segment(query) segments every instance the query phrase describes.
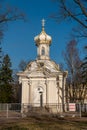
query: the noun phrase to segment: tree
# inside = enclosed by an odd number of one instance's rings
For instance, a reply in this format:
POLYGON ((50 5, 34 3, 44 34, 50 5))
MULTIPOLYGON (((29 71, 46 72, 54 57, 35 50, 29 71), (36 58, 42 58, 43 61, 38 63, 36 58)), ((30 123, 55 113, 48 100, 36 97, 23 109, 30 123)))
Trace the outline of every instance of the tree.
POLYGON ((72 40, 67 44, 66 49, 63 55, 64 55, 64 59, 66 63, 69 73, 69 76, 72 83, 74 82, 76 77, 75 78, 78 68, 79 70, 79 67, 81 63, 81 61, 79 55, 78 49, 76 48, 77 44, 78 43, 74 40, 72 40))
POLYGON ((21 60, 19 64, 19 69, 22 71, 24 71, 28 63, 29 62, 27 62, 23 60, 21 60))
MULTIPOLYGON (((4 102, 2 103, 7 102, 5 103, 10 102, 14 101, 13 100, 14 95, 13 94, 15 93, 14 88, 15 87, 13 87, 15 83, 13 81, 12 72, 10 59, 8 55, 5 55, 3 58, 2 53, 1 41, 0 44, 0 102, 4 102)), ((5 28, 5 26, 7 26, 9 22, 18 20, 22 20, 20 19, 24 20, 25 16, 24 17, 24 13, 22 13, 16 8, 11 7, 6 5, 5 1, 0 0, 0 41, 2 40, 4 34, 5 28)))
POLYGON ((2 64, 2 51, 1 42, 0 44, 0 68, 2 64))
MULTIPOLYGON (((58 6, 58 12, 52 15, 51 17, 55 19, 57 22, 61 22, 67 20, 65 21, 69 22, 69 20, 73 21, 77 23, 77 24, 76 28, 74 23, 73 33, 74 31, 74 36, 76 36, 76 38, 87 38, 87 0, 54 0, 52 1, 57 2, 58 6)), ((86 64, 87 66, 86 62, 87 56, 85 56, 84 60, 85 58, 85 60, 82 65, 82 68, 81 67, 80 69, 81 72, 82 71, 81 69, 84 69, 83 70, 84 71, 82 73, 80 72, 81 75, 83 74, 81 73, 85 74, 86 76, 85 75, 86 78, 87 76, 86 74, 87 67, 86 64)), ((86 93, 85 89, 86 91, 86 87, 84 85, 80 84, 81 90, 79 94, 80 94, 79 97, 81 97, 83 97, 80 95, 82 95, 83 94, 83 95, 84 98, 85 96, 85 92, 84 95, 83 92, 82 93, 82 88, 86 93)), ((74 72, 73 71, 73 62, 72 60, 71 70, 72 78, 71 77, 70 82, 71 80, 72 79, 73 82, 75 78, 73 76, 74 72)), ((84 80, 85 82, 85 84, 87 80, 86 79, 84 80)), ((82 76, 83 78, 85 76, 82 76)), ((85 46, 86 47, 87 49, 87 46, 85 46)), ((68 59, 67 60, 69 63, 68 59)), ((70 66, 70 63, 69 64, 70 66)), ((81 80, 82 82, 82 79, 81 80)))
POLYGON ((76 28, 74 23, 74 28, 72 29, 73 31, 73 35, 77 38, 87 38, 87 0, 52 0, 56 2, 57 2, 58 6, 58 12, 52 15, 51 17, 55 19, 57 22, 61 22, 66 20, 69 21, 69 20, 76 21, 77 23, 76 28))
POLYGON ((19 83, 17 74, 18 70, 13 70, 13 74, 12 78, 13 76, 13 81, 14 81, 12 85, 13 91, 13 102, 16 103, 21 103, 21 85, 19 83))
POLYGON ((11 64, 9 56, 7 54, 3 57, 2 64, 2 65, 0 69, 1 69, 0 74, 0 102, 3 103, 12 102, 12 98, 13 94, 12 85, 11 83, 13 82, 12 73, 11 64))
POLYGON ((62 21, 66 19, 72 19, 76 21, 85 28, 87 28, 87 0, 53 0, 56 1, 58 4, 58 11, 56 15, 55 13, 52 17, 56 19, 58 21, 62 21))
POLYGON ((12 8, 9 6, 5 5, 5 1, 3 0, 4 1, 0 1, 0 41, 3 37, 3 36, 5 29, 4 31, 5 25, 7 25, 8 22, 17 20, 21 19, 19 20, 24 19, 24 13, 20 13, 20 11, 16 8, 12 8), (3 2, 4 2, 4 3, 3 4, 3 2))
POLYGON ((65 90, 67 90, 70 102, 77 102, 79 101, 84 102, 84 101, 86 94, 86 87, 83 86, 82 82, 81 71, 80 67, 82 62, 80 59, 79 54, 77 47, 77 42, 74 40, 72 40, 67 44, 66 49, 64 53, 64 58, 67 66, 68 72, 69 76, 68 74, 67 85, 67 89, 65 90))
POLYGON ((76 37, 77 38, 87 38, 87 0, 54 0, 52 1, 56 1, 58 5, 58 11, 57 13, 52 15, 51 17, 55 19, 57 22, 61 22, 66 20, 69 21, 69 20, 76 21, 78 25, 77 27, 76 25, 76 28, 74 24, 74 30, 73 28, 74 34, 76 37))
POLYGON ((1 77, 4 83, 11 83, 12 81, 12 75, 11 64, 10 59, 8 55, 9 54, 6 54, 3 59, 2 64, 2 73, 1 77))
POLYGON ((86 55, 81 65, 82 73, 82 81, 84 85, 86 85, 87 88, 87 47, 83 48, 86 50, 86 55))
MULTIPOLYGON (((21 102, 21 86, 18 81, 18 77, 17 74, 18 70, 14 70, 13 72, 13 76, 14 82, 12 85, 13 86, 13 90, 14 94, 13 93, 14 98, 14 102, 18 103, 21 102)), ((20 71, 24 71, 26 67, 28 62, 23 60, 21 60, 19 64, 19 67, 20 71)))

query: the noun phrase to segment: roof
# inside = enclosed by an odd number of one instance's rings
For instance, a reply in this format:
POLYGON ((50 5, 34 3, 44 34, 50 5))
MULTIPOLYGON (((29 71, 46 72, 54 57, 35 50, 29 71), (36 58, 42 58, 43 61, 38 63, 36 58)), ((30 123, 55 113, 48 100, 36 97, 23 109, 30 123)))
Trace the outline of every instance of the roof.
POLYGON ((42 30, 40 34, 36 36, 35 36, 34 40, 36 43, 36 45, 41 44, 49 44, 50 45, 52 41, 51 35, 50 37, 47 33, 46 35, 46 31, 45 33, 44 28, 42 28, 42 30))
POLYGON ((22 76, 35 77, 54 77, 60 75, 58 74, 62 74, 62 73, 59 68, 59 65, 54 62, 55 61, 49 60, 35 60, 30 62, 29 62, 25 70, 25 71, 17 73, 19 74, 17 75, 22 76))

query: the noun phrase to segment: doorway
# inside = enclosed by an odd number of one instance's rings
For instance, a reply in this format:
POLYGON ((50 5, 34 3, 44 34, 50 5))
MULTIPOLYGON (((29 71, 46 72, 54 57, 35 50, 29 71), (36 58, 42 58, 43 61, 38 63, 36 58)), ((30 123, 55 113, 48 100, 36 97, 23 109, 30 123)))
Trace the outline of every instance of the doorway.
POLYGON ((39 96, 40 102, 40 107, 43 107, 43 88, 42 87, 38 87, 39 96))
POLYGON ((43 94, 44 93, 40 92, 40 107, 43 107, 43 94))
POLYGON ((35 87, 34 89, 33 100, 34 106, 39 107, 43 107, 43 100, 44 99, 43 95, 44 97, 43 93, 44 91, 42 87, 40 85, 39 87, 35 87))

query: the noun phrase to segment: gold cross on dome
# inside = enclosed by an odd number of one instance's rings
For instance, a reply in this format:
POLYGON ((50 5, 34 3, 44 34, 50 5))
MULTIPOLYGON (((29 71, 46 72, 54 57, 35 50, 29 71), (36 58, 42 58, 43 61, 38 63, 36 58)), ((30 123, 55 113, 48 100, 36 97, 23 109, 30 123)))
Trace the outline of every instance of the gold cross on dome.
POLYGON ((42 25, 43 29, 45 25, 45 20, 43 18, 42 20, 42 25))

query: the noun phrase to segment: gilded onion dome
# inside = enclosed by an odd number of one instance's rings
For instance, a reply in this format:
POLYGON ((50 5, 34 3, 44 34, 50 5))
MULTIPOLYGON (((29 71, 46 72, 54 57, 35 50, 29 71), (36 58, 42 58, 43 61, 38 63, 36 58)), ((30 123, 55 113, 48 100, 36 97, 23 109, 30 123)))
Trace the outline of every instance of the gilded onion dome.
POLYGON ((44 28, 45 22, 44 18, 42 21, 42 29, 41 33, 34 38, 34 42, 35 41, 37 46, 40 44, 46 44, 50 45, 52 40, 51 36, 47 35, 44 28))

